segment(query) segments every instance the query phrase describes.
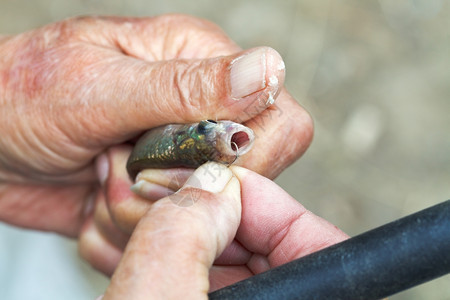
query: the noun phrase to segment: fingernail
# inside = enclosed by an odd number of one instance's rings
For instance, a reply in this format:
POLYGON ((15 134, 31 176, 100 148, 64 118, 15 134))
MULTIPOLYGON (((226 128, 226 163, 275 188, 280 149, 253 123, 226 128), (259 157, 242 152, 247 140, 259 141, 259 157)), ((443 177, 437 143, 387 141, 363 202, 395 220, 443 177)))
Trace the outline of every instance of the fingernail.
POLYGON ((101 154, 101 155, 97 157, 96 164, 96 168, 97 176, 101 185, 103 186, 107 179, 109 171, 109 163, 108 158, 106 154, 101 154))
POLYGON ((219 163, 211 162, 207 162, 198 168, 189 178, 182 188, 183 189, 187 187, 192 187, 204 190, 213 193, 219 193, 223 191, 225 187, 233 176, 232 172, 224 165, 219 163))
POLYGON ((155 184, 145 180, 138 180, 135 184, 130 187, 130 190, 136 194, 144 198, 151 200, 159 199, 175 193, 170 189, 161 185, 155 184))
POLYGON ((231 88, 231 97, 237 100, 249 95, 266 87, 266 49, 262 48, 246 54, 237 58, 231 62, 230 80, 231 88))

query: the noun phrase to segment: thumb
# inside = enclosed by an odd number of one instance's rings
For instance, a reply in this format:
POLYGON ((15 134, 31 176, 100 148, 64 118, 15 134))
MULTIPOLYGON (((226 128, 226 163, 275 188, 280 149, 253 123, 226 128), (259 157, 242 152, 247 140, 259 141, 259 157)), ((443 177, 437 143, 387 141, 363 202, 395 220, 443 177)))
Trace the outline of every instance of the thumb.
MULTIPOLYGON (((279 54, 271 48, 261 47, 238 53, 233 55, 214 58, 187 60, 173 60, 150 64, 143 73, 139 67, 134 70, 136 74, 140 74, 139 79, 134 83, 135 87, 128 90, 134 92, 128 96, 129 101, 125 106, 119 107, 126 102, 118 101, 116 109, 121 115, 124 122, 128 122, 131 129, 144 129, 170 122, 184 123, 198 121, 205 118, 216 119, 234 119, 238 117, 240 121, 245 121, 260 113, 276 98, 284 81, 284 64, 279 54)), ((113 110, 114 106, 109 107, 113 110)))
POLYGON ((222 165, 215 163, 206 163, 195 171, 182 188, 178 192, 155 203, 138 224, 125 250, 124 254, 105 294, 105 299, 135 299, 162 298, 177 299, 206 298, 209 287, 208 273, 213 262, 233 239, 239 225, 241 212, 240 195, 240 186, 239 182, 229 169, 222 165))
MULTIPOLYGON (((95 78, 96 85, 89 89, 90 111, 83 110, 81 118, 73 118, 74 111, 67 112, 73 117, 64 119, 62 126, 67 126, 67 122, 83 119, 89 136, 101 136, 109 138, 102 144, 107 144, 123 140, 140 131, 168 123, 185 123, 194 122, 204 119, 228 119, 243 122, 258 114, 271 104, 278 95, 284 82, 284 64, 279 54, 270 47, 260 47, 228 56, 203 59, 178 59, 155 62, 148 62, 120 54, 118 58, 110 61, 100 77, 95 78)), ((86 89, 80 89, 80 98, 86 99, 86 89)))

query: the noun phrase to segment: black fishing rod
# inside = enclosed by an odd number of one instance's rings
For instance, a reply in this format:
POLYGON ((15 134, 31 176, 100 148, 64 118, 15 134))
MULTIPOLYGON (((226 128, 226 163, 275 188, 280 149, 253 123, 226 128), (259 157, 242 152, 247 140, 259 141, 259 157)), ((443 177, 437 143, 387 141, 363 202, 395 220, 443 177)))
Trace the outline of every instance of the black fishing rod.
POLYGON ((216 291, 209 294, 210 299, 370 299, 378 299, 383 298, 441 276, 450 273, 450 199, 442 203, 364 233, 332 246, 216 291))

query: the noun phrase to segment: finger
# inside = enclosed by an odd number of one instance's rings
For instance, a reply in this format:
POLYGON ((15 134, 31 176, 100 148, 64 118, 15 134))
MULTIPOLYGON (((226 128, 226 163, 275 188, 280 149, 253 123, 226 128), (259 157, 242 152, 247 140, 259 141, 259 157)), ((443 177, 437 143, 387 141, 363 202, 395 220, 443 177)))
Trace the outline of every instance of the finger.
POLYGON ((173 193, 181 188, 194 171, 194 169, 184 168, 175 168, 171 169, 146 169, 142 171, 137 175, 135 180, 136 182, 131 188, 132 191, 143 198, 153 201, 160 199, 173 193))
POLYGON ((0 220, 13 225, 39 230, 56 232, 71 237, 77 237, 86 216, 92 210, 95 193, 95 188, 91 186, 77 184, 70 186, 37 185, 33 184, 6 184, 0 184, 0 220))
POLYGON ((86 221, 80 233, 78 244, 78 249, 80 256, 90 263, 93 267, 108 276, 112 275, 122 255, 121 250, 110 243, 101 233, 96 226, 91 216, 86 221))
POLYGON ((96 163, 99 176, 106 198, 108 208, 111 218, 115 225, 125 233, 131 234, 140 219, 147 211, 151 206, 153 202, 138 196, 130 190, 131 182, 126 169, 126 163, 131 150, 130 146, 117 146, 112 148, 104 154, 98 158, 96 163))
MULTIPOLYGON (((65 130, 70 139, 83 145, 87 143, 91 146, 101 147, 127 139, 134 134, 146 129, 169 123, 185 123, 194 122, 204 119, 227 119, 245 121, 264 110, 277 96, 284 81, 284 70, 281 57, 274 49, 262 47, 229 56, 200 60, 174 60, 151 63, 115 53, 105 54, 105 58, 95 61, 82 57, 78 63, 79 72, 83 74, 83 81, 64 88, 72 90, 74 100, 70 106, 60 106, 52 111, 60 116, 56 120, 58 128, 71 128, 70 132, 65 130), (245 113, 243 112, 250 104, 255 108, 245 113), (88 100, 90 109, 85 109, 85 104, 88 100), (79 85, 86 86, 82 90, 79 85)), ((101 51, 93 47, 92 51, 101 51)))
MULTIPOLYGON (((125 166, 131 151, 130 147, 126 146, 117 146, 112 148, 104 154, 99 157, 96 162, 97 173, 99 173, 99 181, 102 182, 102 189, 106 196, 107 212, 102 208, 101 201, 97 200, 96 221, 98 216, 100 229, 104 228, 104 235, 110 238, 113 243, 115 239, 115 227, 119 228, 123 233, 130 234, 132 233, 136 225, 155 201, 172 194, 182 186, 190 175, 195 171, 191 169, 176 169, 160 170, 152 169, 144 170, 139 176, 136 183, 130 188, 131 182, 125 166)), ((120 241, 114 245, 121 247, 124 244, 120 241)))
MULTIPOLYGON (((272 181, 244 168, 234 166, 230 168, 240 181, 242 189, 243 209, 242 220, 236 238, 250 251, 263 256, 268 256, 268 267, 273 267, 324 248, 349 237, 335 226, 310 212, 272 181)), ((260 260, 256 259, 250 267, 261 271, 260 260)))
POLYGON ((129 239, 129 235, 120 230, 117 226, 113 221, 110 213, 107 206, 105 196, 103 191, 99 190, 96 201, 94 211, 94 222, 98 232, 103 236, 106 240, 117 248, 123 250, 125 247, 129 239))
POLYGON ((229 169, 219 164, 207 163, 196 170, 182 190, 170 197, 165 198, 155 203, 142 219, 133 234, 105 295, 105 299, 112 298, 146 299, 151 296, 157 298, 187 298, 206 297, 209 288, 208 273, 213 262, 232 240, 239 224, 241 211, 240 204, 240 188, 239 183, 229 169), (178 206, 175 202, 183 204, 191 203, 191 206, 178 206))
MULTIPOLYGON (((307 111, 299 105, 284 88, 274 104, 270 106, 264 111, 250 120, 244 123, 248 127, 252 128, 255 134, 255 140, 250 153, 242 157, 236 164, 252 170, 264 176, 272 179, 279 175, 285 168, 301 156, 308 149, 313 137, 313 122, 307 111)), ((253 109, 250 106, 248 110, 253 109)))

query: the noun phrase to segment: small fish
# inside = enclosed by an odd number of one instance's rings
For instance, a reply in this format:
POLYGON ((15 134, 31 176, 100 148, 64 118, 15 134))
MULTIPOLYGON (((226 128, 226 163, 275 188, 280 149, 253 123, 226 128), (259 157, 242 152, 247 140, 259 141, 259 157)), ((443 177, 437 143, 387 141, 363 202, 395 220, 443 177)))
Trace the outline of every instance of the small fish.
POLYGON ((127 162, 126 167, 130 177, 134 179, 139 172, 145 169, 152 168, 174 168, 179 167, 196 168, 208 161, 213 161, 228 164, 233 163, 237 157, 246 153, 250 150, 254 140, 254 133, 250 128, 235 122, 223 120, 224 121, 203 120, 198 123, 188 124, 171 124, 155 128, 145 133, 137 142, 127 162))

